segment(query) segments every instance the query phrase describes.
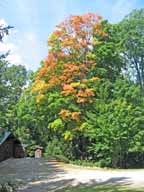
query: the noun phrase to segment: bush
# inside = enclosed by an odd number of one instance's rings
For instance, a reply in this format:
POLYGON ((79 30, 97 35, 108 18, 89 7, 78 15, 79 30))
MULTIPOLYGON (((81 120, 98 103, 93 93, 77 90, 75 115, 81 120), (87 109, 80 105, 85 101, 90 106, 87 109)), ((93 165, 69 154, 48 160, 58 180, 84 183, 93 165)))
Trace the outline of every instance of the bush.
POLYGON ((106 162, 101 161, 97 162, 91 161, 77 160, 73 160, 75 161, 70 161, 71 164, 82 166, 89 167, 104 167, 102 168, 107 167, 105 163, 106 162))
POLYGON ((48 142, 48 144, 45 150, 44 156, 46 157, 59 155, 63 155, 63 150, 61 149, 64 149, 64 146, 62 142, 56 138, 55 137, 52 141, 48 142))
POLYGON ((55 155, 54 158, 55 156, 56 160, 61 161, 59 162, 69 163, 69 159, 66 157, 62 155, 55 155))
POLYGON ((57 160, 62 162, 69 163, 69 159, 65 156, 67 156, 68 145, 67 147, 66 144, 59 140, 60 139, 54 138, 53 140, 49 142, 46 148, 44 153, 44 157, 48 158, 49 157, 53 157, 57 160))
POLYGON ((34 153, 36 145, 36 143, 32 141, 31 143, 27 145, 25 149, 26 151, 27 156, 30 157, 34 157, 34 153))
POLYGON ((11 182, 7 182, 5 183, 1 183, 0 186, 0 192, 16 192, 17 191, 17 187, 16 184, 10 183, 11 182))

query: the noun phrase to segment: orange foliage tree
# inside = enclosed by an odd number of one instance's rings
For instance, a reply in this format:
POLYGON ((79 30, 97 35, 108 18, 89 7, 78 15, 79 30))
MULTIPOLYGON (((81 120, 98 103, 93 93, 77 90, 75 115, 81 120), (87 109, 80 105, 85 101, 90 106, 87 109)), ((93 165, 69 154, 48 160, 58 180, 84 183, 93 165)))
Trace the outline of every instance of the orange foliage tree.
POLYGON ((101 23, 101 16, 91 13, 80 16, 71 16, 57 26, 55 31, 53 32, 48 40, 49 49, 47 58, 44 61, 42 66, 39 70, 36 75, 35 81, 33 85, 33 91, 37 96, 37 101, 39 104, 49 95, 46 93, 57 92, 59 96, 64 98, 68 104, 61 107, 58 111, 56 117, 50 125, 56 125, 56 120, 59 119, 57 122, 61 122, 64 126, 66 130, 64 133, 65 138, 70 140, 73 136, 75 130, 80 131, 81 126, 84 121, 84 117, 86 112, 86 107, 92 105, 96 93, 93 91, 94 82, 98 80, 99 78, 95 76, 92 72, 96 65, 95 56, 93 53, 93 47, 97 40, 95 39, 93 34, 97 34, 102 37, 107 35, 103 30, 101 23), (72 105, 75 106, 77 107, 72 107, 72 105))

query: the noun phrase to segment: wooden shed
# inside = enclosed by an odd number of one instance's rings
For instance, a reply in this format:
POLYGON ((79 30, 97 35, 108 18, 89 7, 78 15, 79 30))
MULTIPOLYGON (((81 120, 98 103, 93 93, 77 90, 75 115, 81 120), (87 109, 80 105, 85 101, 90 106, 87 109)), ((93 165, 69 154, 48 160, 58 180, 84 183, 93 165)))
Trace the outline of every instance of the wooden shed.
POLYGON ((5 159, 12 158, 21 158, 25 157, 25 153, 24 148, 21 143, 19 139, 15 138, 17 137, 15 136, 10 132, 6 132, 1 136, 0 143, 0 161, 7 160, 5 159))

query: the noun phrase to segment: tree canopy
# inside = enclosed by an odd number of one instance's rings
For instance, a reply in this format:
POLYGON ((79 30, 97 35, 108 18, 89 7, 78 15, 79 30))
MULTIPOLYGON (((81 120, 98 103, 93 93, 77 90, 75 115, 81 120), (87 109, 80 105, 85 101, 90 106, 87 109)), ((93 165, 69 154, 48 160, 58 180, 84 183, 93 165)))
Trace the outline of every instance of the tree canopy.
POLYGON ((124 18, 119 24, 120 26, 120 35, 122 39, 123 51, 122 52, 125 59, 126 65, 127 70, 131 78, 137 82, 141 87, 143 90, 144 86, 144 41, 144 9, 139 9, 141 10, 135 10, 124 18))
POLYGON ((0 104, 1 110, 5 110, 2 121, 4 126, 13 125, 15 133, 19 135, 23 142, 27 144, 28 155, 32 155, 34 145, 41 145, 44 147, 45 155, 59 155, 72 161, 81 162, 92 162, 98 166, 117 167, 144 167, 143 159, 144 157, 144 122, 143 73, 143 47, 144 49, 143 36, 144 31, 143 24, 143 9, 141 10, 135 10, 127 16, 120 22, 116 24, 112 24, 105 20, 99 15, 92 13, 76 16, 67 17, 63 22, 56 26, 56 30, 51 35, 48 40, 48 54, 42 62, 40 67, 36 72, 32 74, 29 86, 25 89, 21 88, 25 85, 27 74, 25 70, 22 66, 9 66, 7 63, 1 62, 0 90, 0 104), (10 120, 15 116, 15 124, 10 120), (8 113, 12 109, 13 113, 8 113))
MULTIPOLYGON (((3 53, 0 57, 0 127, 7 129, 12 129, 17 126, 16 123, 17 119, 16 114, 16 105, 22 93, 23 89, 23 88, 26 84, 28 78, 27 73, 27 71, 25 67, 21 65, 12 65, 7 61, 7 57, 8 53, 3 53)), ((0 42, 1 40, 4 44, 3 39, 4 36, 9 34, 9 29, 13 28, 10 26, 5 26, 7 27, 0 26, 0 42)))

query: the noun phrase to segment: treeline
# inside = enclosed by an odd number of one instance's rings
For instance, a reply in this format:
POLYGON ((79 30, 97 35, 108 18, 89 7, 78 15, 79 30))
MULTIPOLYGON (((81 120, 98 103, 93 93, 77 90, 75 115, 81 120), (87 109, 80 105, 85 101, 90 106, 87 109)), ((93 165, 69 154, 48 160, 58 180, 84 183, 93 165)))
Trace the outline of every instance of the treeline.
MULTIPOLYGON (((20 65, 14 65, 10 64, 7 60, 7 57, 10 53, 10 51, 4 52, 1 51, 0 54, 0 138, 3 131, 4 132, 7 130, 11 130, 11 131, 18 126, 17 112, 17 108, 16 106, 21 95, 24 87, 28 81, 28 73, 24 66, 20 65)), ((3 39, 6 35, 9 35, 9 30, 14 27, 0 25, 0 42, 4 44, 3 39)))
POLYGON ((23 92, 15 107, 16 126, 12 126, 14 131, 23 141, 27 146, 28 153, 32 155, 34 145, 40 145, 44 147, 46 156, 51 155, 58 155, 73 161, 79 161, 92 162, 98 166, 105 167, 118 167, 122 168, 135 167, 144 167, 144 70, 144 9, 139 10, 135 10, 127 16, 120 22, 116 24, 112 24, 95 14, 90 13, 80 16, 71 16, 61 23, 51 35, 48 41, 49 48, 47 58, 42 62, 40 67, 34 75, 28 88, 23 90, 23 92))

